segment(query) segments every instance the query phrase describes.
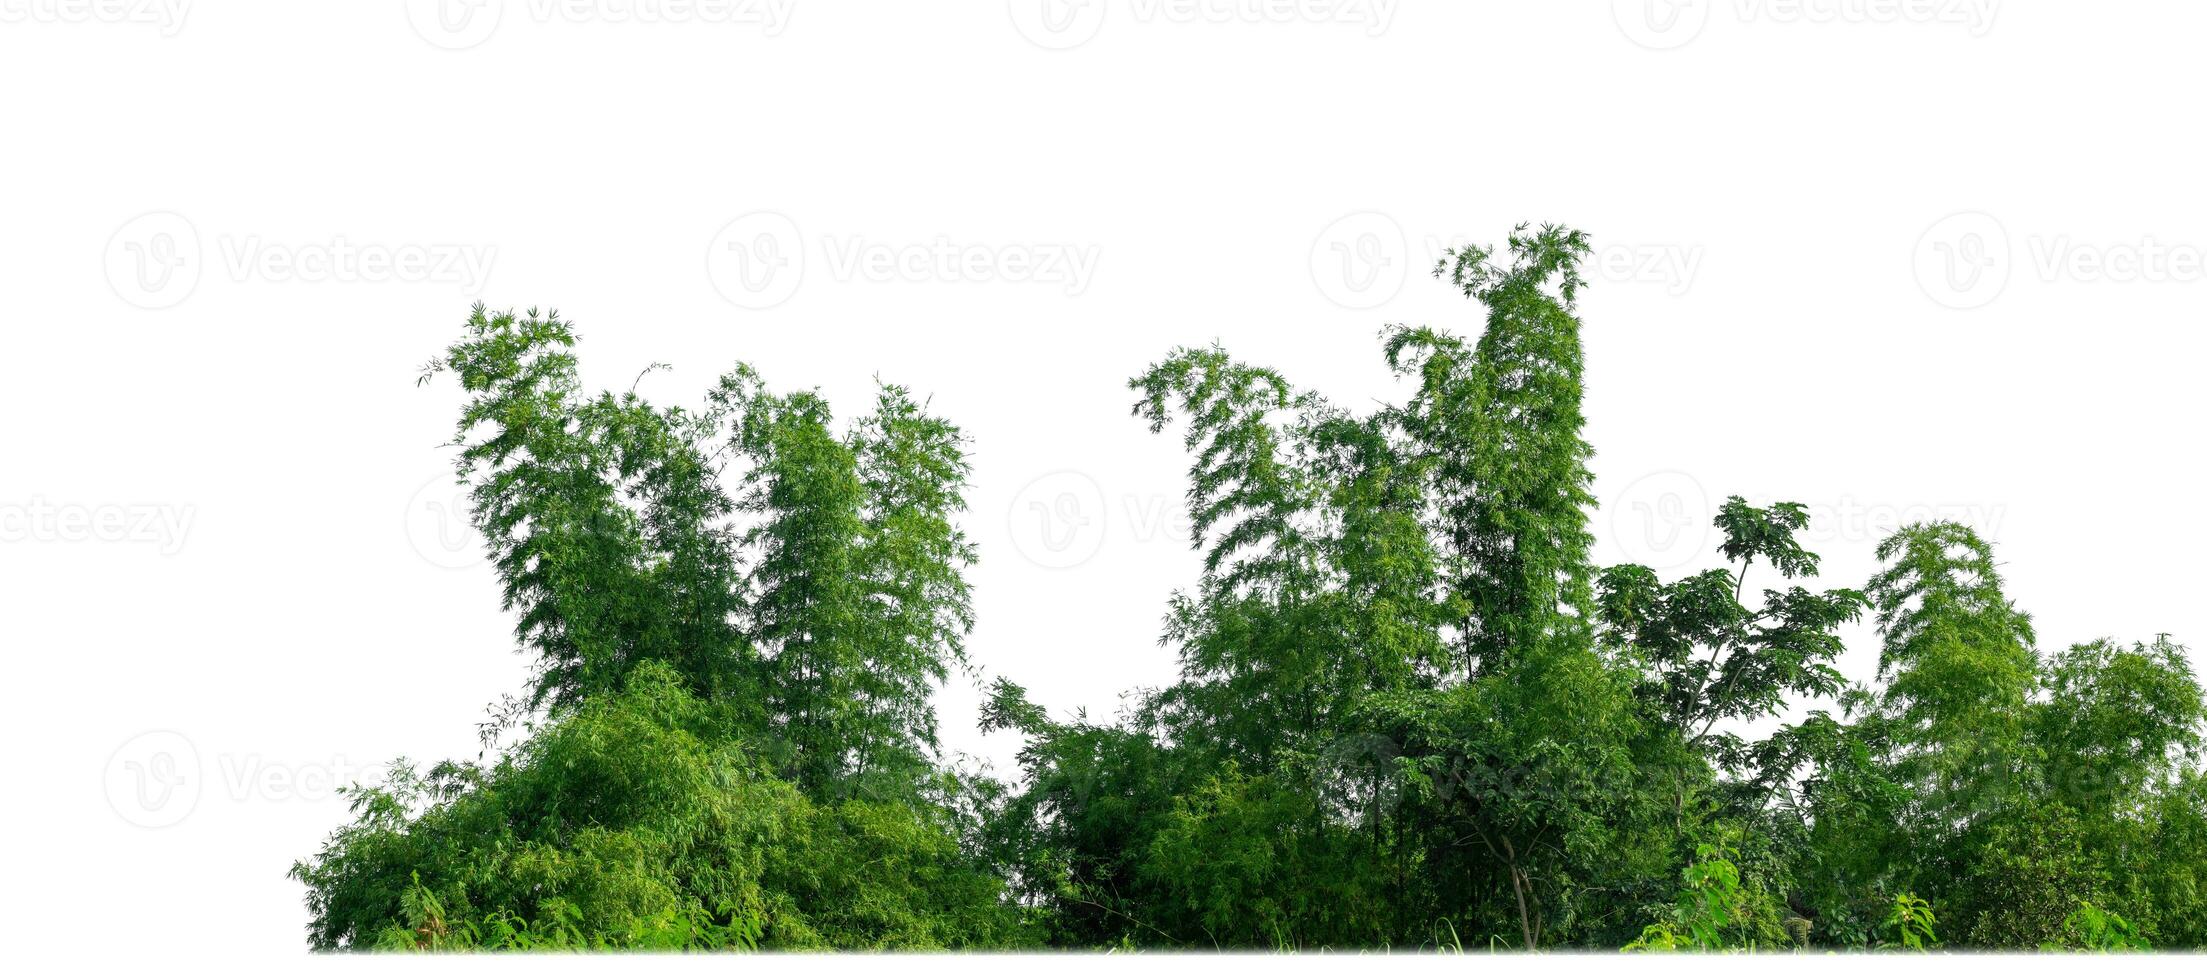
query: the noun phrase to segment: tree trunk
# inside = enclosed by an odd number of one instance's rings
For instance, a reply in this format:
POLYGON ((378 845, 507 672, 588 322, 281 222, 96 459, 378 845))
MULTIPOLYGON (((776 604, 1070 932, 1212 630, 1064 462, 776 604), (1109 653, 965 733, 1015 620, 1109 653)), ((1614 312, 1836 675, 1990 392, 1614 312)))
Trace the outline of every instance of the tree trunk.
POLYGON ((1523 873, 1513 866, 1511 870, 1512 883, 1520 913, 1521 929, 1525 950, 1530 951, 1536 949, 1536 938, 1527 902, 1526 889, 1527 887, 1523 873))
POLYGON ((1528 903, 1529 881, 1517 863, 1514 848, 1506 838, 1502 843, 1509 858, 1509 868, 1510 878, 1520 914, 1521 932, 1526 952, 1534 950, 1537 944, 1537 933, 1528 903))

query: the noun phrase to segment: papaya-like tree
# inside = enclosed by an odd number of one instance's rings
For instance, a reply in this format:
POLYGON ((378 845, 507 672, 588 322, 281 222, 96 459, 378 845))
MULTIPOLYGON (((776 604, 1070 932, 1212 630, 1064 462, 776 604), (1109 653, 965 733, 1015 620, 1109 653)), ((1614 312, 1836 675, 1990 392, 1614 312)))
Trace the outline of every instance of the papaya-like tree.
POLYGON ((1743 603, 1748 572, 1760 561, 1785 581, 1816 576, 1819 558, 1796 543, 1795 534, 1807 523, 1806 507, 1793 502, 1758 509, 1735 495, 1724 504, 1714 522, 1724 535, 1720 553, 1739 567, 1707 570, 1667 584, 1645 566, 1623 565, 1604 569, 1599 576, 1598 607, 1603 641, 1645 669, 1639 703, 1713 761, 1731 771, 1747 765, 1752 749, 1738 734, 1718 726, 1755 721, 1779 713, 1795 698, 1833 697, 1843 689, 1846 680, 1832 664, 1845 647, 1837 630, 1860 617, 1867 601, 1860 591, 1843 588, 1817 592, 1797 585, 1763 589, 1757 609, 1743 603))

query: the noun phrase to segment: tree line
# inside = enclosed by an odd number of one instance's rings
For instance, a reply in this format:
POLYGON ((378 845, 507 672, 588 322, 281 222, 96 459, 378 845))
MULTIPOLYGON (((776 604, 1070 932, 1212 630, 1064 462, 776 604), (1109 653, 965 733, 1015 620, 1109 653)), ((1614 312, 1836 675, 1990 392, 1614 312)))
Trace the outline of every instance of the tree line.
POLYGON ((1429 327, 1387 326, 1380 352, 1405 389, 1401 399, 1358 414, 1215 346, 1176 349, 1131 381, 1137 419, 1183 439, 1200 580, 1171 597, 1162 628, 1180 671, 1106 722, 1046 710, 1012 678, 989 679, 982 728, 1019 733, 1018 771, 1003 778, 944 758, 929 695, 969 665, 973 545, 959 526, 970 473, 967 437, 905 388, 883 384, 867 413, 841 425, 817 390, 777 391, 740 364, 690 409, 582 387, 572 327, 555 313, 472 311, 464 334, 422 377, 454 377, 465 394, 455 462, 533 668, 532 684, 495 714, 478 761, 394 766, 385 782, 352 790, 353 819, 292 872, 305 886, 315 949, 1546 949, 2195 948, 2207 945, 2207 782, 2199 753, 2207 707, 2183 649, 2165 637, 2045 648, 2005 591, 1990 542, 1954 522, 1903 526, 1878 546, 1879 572, 1859 587, 1824 587, 1800 503, 1727 500, 1715 518, 1723 565, 1668 580, 1644 566, 1594 564, 1579 295, 1584 234, 1547 225, 1447 255, 1435 275, 1486 310, 1476 339, 1429 327), (1868 618, 1882 643, 1875 676, 1850 680, 1836 669, 1843 627, 1868 618))

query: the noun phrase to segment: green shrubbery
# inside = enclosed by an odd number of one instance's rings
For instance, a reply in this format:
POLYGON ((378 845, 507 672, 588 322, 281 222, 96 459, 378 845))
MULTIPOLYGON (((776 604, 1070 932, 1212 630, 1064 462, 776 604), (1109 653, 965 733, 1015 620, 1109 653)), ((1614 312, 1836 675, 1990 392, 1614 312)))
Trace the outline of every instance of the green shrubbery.
POLYGON ((748 366, 729 373, 695 412, 580 390, 566 323, 483 311, 432 372, 455 375, 470 398, 459 428, 459 467, 538 674, 508 712, 527 736, 487 766, 446 763, 357 792, 355 821, 294 872, 308 886, 313 946, 357 949, 1278 948, 1750 950, 1983 948, 2113 950, 2207 946, 2207 777, 2200 772, 2202 693, 2182 649, 2165 639, 2043 649, 2030 618, 2008 599, 1989 541, 1954 523, 1904 526, 1878 547, 1882 570, 1860 588, 1819 586, 1802 505, 1729 500, 1716 517, 1724 566, 1666 579, 1646 567, 1592 565, 1577 293, 1586 239, 1547 227, 1513 234, 1506 251, 1462 250, 1437 271, 1488 311, 1476 342, 1426 327, 1388 327, 1382 353, 1408 390, 1402 401, 1355 413, 1216 348, 1179 349, 1134 380, 1135 413, 1157 431, 1178 427, 1192 456, 1188 503, 1205 573, 1167 609, 1164 638, 1181 655, 1178 679, 1136 697, 1115 723, 1055 717, 1009 678, 992 681, 983 727, 1022 734, 1019 778, 1009 787, 943 765, 928 696, 964 659, 971 547, 957 525, 967 473, 962 435, 895 386, 842 432, 817 393, 772 393, 748 366), (1850 680, 1835 669, 1843 628, 1867 615, 1883 640, 1876 677, 1850 680), (1740 734, 1771 718, 1792 719, 1761 739, 1740 734))
POLYGON ((388 784, 358 798, 359 818, 299 872, 312 891, 316 945, 387 948, 953 948, 1015 944, 1022 940, 1021 912, 1001 901, 1002 883, 963 851, 939 813, 911 803, 850 799, 821 804, 771 772, 730 733, 722 713, 685 691, 671 670, 650 664, 631 673, 622 692, 581 705, 488 770, 447 764, 420 776, 399 767, 388 784))

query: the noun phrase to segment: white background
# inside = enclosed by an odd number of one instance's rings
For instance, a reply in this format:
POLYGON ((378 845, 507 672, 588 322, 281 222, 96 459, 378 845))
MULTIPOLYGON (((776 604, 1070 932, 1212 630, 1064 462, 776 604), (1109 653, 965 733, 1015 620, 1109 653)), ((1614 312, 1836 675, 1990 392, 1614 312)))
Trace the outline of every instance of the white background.
MULTIPOLYGON (((2101 636, 2207 641, 2196 508, 2207 205, 2199 181, 2199 4, 2015 2, 1207 3, 610 3, 351 4, 0 0, 0 652, 6 653, 10 945, 151 962, 186 953, 281 969, 304 951, 303 890, 283 873, 346 817, 333 790, 392 759, 471 755, 485 704, 523 684, 495 581, 450 511, 450 379, 417 389, 416 369, 454 339, 471 303, 555 306, 579 325, 587 382, 623 389, 653 360, 675 365, 642 383, 657 401, 687 402, 739 358, 783 388, 817 386, 855 415, 877 374, 920 391, 973 436, 978 668, 1018 679, 1052 709, 1114 713, 1125 689, 1169 681, 1174 658, 1154 642, 1167 594, 1196 575, 1180 521, 1183 451, 1129 416, 1125 380, 1175 345, 1215 341, 1354 407, 1398 396, 1374 339, 1388 321, 1477 330, 1484 311, 1426 275, 1444 244, 1499 241, 1517 221, 1564 221, 1592 232, 1600 261, 1582 301, 1601 557, 1688 571, 1716 561, 1706 517, 1727 493, 1808 503, 1830 584, 1861 584, 1877 538, 1907 519, 1960 518, 1996 539, 2014 595, 2050 648, 2101 636)), ((1016 745, 975 735, 972 677, 939 698, 948 745, 1006 766, 1016 745)), ((1859 630, 1848 673, 1874 670, 1875 638, 1859 630)))

